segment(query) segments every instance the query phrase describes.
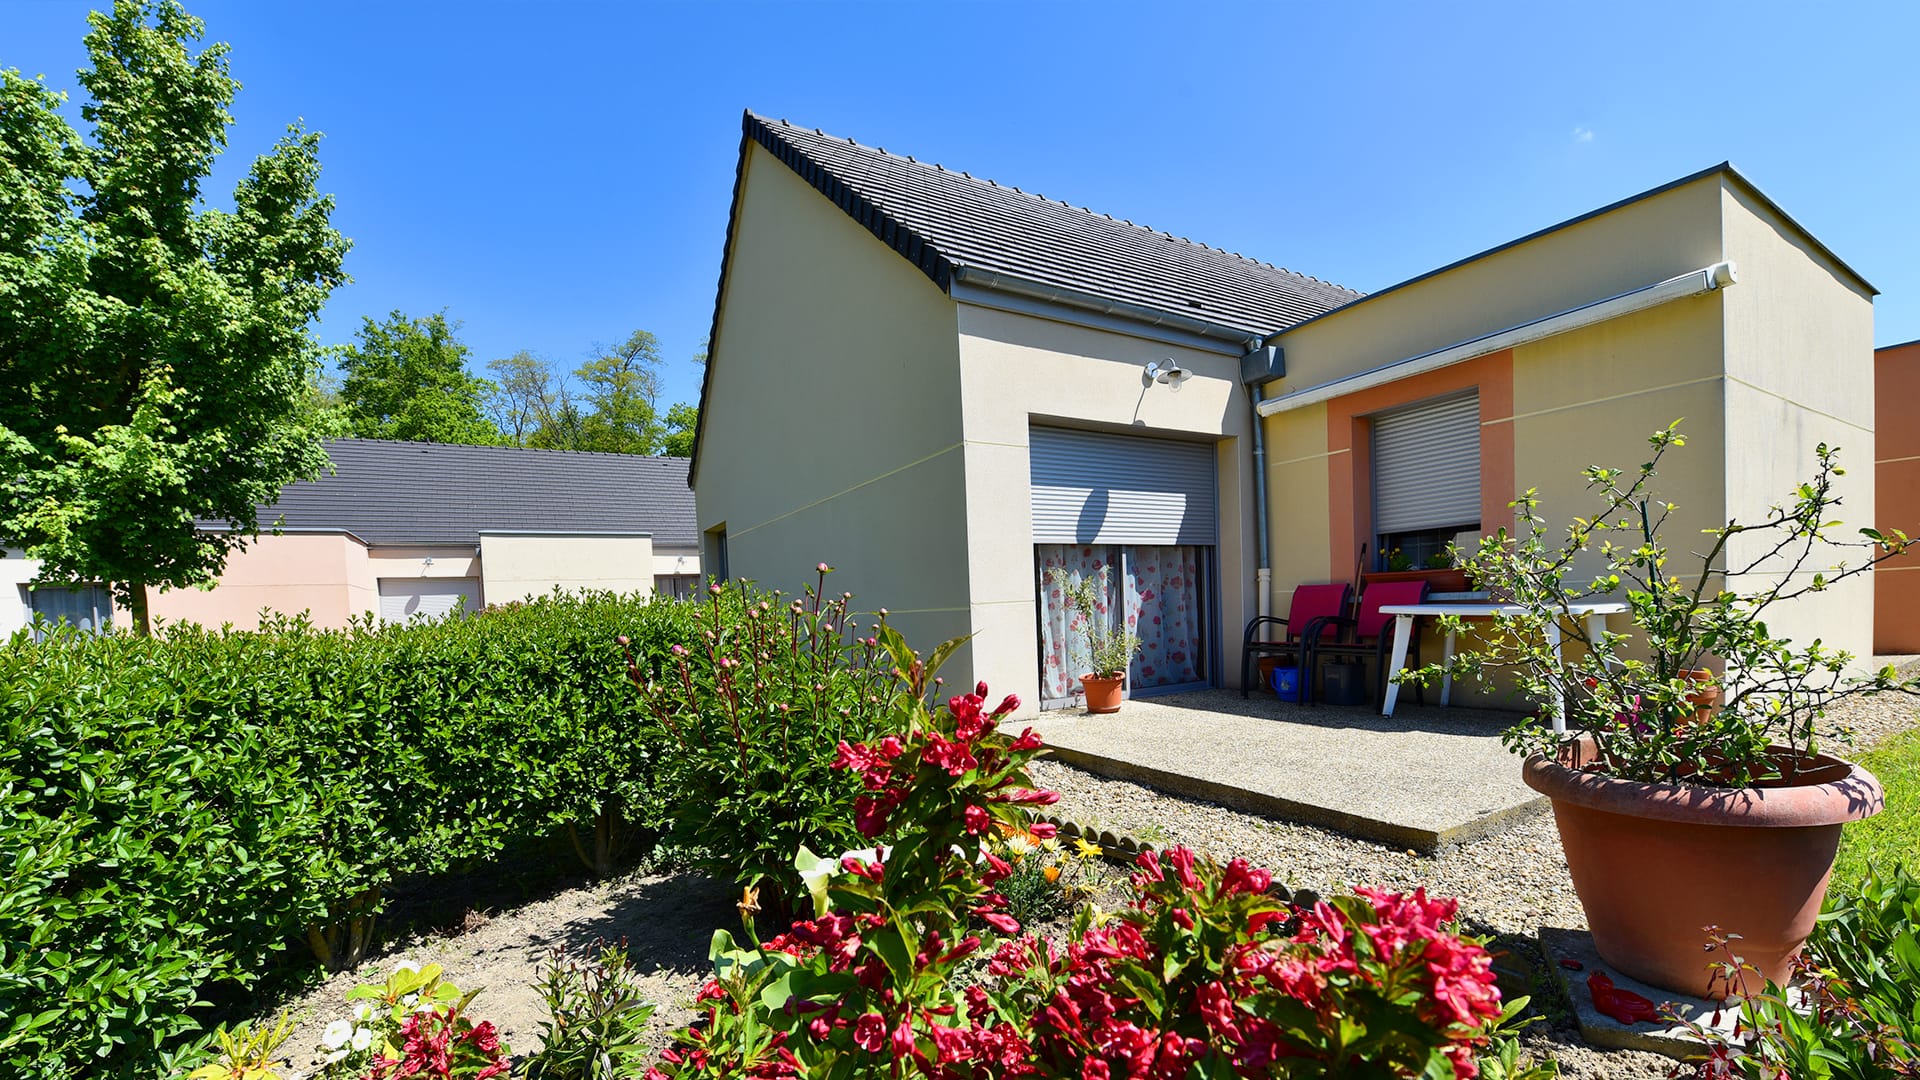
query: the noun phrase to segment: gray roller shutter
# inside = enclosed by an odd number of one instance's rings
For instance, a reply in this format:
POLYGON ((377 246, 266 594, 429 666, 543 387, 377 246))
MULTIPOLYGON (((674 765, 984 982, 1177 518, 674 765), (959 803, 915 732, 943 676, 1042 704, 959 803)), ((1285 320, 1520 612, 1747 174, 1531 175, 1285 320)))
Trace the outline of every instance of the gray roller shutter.
POLYGON ((481 593, 480 580, 476 578, 432 578, 428 579, 379 579, 378 584, 380 618, 384 621, 403 622, 416 617, 439 618, 451 613, 461 601, 465 601, 465 613, 471 614, 480 610, 481 593))
POLYGON ((1377 415, 1372 420, 1375 534, 1387 534, 1469 525, 1479 522, 1481 510, 1480 469, 1480 426, 1477 391, 1428 401, 1377 415))
POLYGON ((1216 543, 1215 450, 1211 444, 1036 427, 1030 433, 1033 538, 1035 543, 1098 543, 1164 545, 1210 545, 1216 543))

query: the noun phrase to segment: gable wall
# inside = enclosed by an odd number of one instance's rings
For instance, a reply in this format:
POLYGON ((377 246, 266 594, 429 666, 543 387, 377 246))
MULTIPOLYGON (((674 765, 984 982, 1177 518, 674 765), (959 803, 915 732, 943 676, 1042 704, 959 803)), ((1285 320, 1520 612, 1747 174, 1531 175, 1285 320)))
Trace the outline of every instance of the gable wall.
POLYGON ((854 592, 861 608, 886 607, 907 638, 923 651, 968 628, 968 595, 965 574, 967 551, 955 304, 919 272, 755 143, 745 163, 695 479, 700 529, 726 528, 728 573, 793 593, 814 580, 814 565, 822 560, 838 568, 828 588, 854 592))

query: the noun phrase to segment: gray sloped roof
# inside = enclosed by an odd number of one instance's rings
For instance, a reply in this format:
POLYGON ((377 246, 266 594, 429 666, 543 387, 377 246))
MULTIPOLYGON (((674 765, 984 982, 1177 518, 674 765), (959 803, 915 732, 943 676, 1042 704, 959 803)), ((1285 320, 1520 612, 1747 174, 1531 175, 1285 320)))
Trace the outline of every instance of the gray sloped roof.
POLYGON ((298 481, 285 488, 277 502, 260 510, 263 527, 280 517, 288 530, 347 530, 372 545, 477 543, 481 531, 528 531, 554 533, 651 533, 655 546, 693 547, 698 544, 693 495, 687 484, 688 459, 360 439, 340 439, 325 444, 336 471, 316 481, 298 481))
POLYGON ((1261 333, 1272 333, 1358 298, 1362 294, 1325 281, 1000 184, 748 112, 744 132, 918 267, 944 290, 950 288, 953 271, 963 267, 999 273, 1261 333))

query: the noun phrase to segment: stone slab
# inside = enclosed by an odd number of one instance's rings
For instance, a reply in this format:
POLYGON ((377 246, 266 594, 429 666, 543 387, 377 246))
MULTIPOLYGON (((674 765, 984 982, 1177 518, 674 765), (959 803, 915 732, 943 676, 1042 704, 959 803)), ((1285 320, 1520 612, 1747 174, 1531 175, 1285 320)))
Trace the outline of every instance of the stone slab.
MULTIPOLYGON (((1596 971, 1605 972, 1619 989, 1633 991, 1660 1006, 1672 1005, 1679 1016, 1730 1035, 1738 1017, 1738 1003, 1722 1004, 1649 986, 1619 972, 1604 961, 1594 947, 1590 932, 1543 926, 1539 935, 1547 966, 1574 1011, 1581 1035, 1589 1044, 1599 1047, 1649 1051, 1682 1060, 1702 1055, 1704 1044, 1690 1033, 1684 1023, 1669 1023, 1662 1020, 1626 1025, 1596 1010, 1586 979, 1596 971), (1578 970, 1570 969, 1562 961, 1580 964, 1578 970)), ((1701 976, 1706 977, 1705 957, 1701 976)))
POLYGON ((1390 719, 1369 706, 1296 705, 1262 694, 1244 700, 1234 690, 1210 690, 1127 702, 1119 713, 1094 717, 1078 710, 1047 713, 1031 723, 1059 760, 1097 774, 1140 782, 1167 792, 1273 818, 1321 826, 1370 840, 1427 853, 1497 832, 1546 809, 1547 801, 1521 782, 1519 762, 1499 743, 1499 734, 1514 722, 1513 714, 1464 708, 1448 709, 1403 704, 1390 719))

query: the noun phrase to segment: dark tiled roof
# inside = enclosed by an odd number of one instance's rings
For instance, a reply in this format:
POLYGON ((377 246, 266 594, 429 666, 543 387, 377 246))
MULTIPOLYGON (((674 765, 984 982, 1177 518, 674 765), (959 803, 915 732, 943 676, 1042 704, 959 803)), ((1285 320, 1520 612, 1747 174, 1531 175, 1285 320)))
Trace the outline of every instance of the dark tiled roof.
POLYGON ((596 532, 649 532, 656 547, 698 545, 693 494, 687 485, 688 459, 356 439, 331 440, 326 446, 336 472, 317 481, 289 484, 276 504, 261 509, 262 524, 283 518, 286 529, 346 530, 373 545, 420 543, 476 543, 481 531, 596 532))
POLYGON ((954 270, 962 267, 994 272, 1260 333, 1274 332, 1358 298, 1361 294, 1334 284, 1034 194, 748 112, 744 121, 746 133, 945 289, 950 288, 954 270))

